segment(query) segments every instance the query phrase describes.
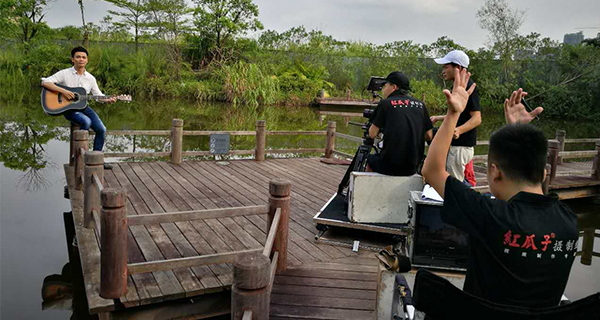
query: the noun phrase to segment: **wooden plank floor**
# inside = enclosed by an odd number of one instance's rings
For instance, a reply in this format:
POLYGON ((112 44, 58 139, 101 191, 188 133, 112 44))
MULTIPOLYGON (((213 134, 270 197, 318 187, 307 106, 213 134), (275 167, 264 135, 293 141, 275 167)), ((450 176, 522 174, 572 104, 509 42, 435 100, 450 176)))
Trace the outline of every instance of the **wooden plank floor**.
MULTIPOLYGON (((292 184, 288 253, 289 272, 277 276, 273 299, 273 317, 329 319, 371 318, 374 311, 375 287, 374 283, 375 259, 370 251, 354 253, 348 248, 316 243, 314 239, 316 231, 312 218, 334 193, 348 166, 342 165, 329 165, 320 162, 319 158, 298 158, 294 159, 272 159, 262 162, 244 160, 230 161, 228 165, 220 165, 215 162, 185 162, 178 166, 165 162, 134 162, 114 163, 113 170, 105 170, 105 187, 123 187, 128 193, 128 214, 133 215, 267 204, 268 184, 271 179, 282 178, 290 180, 292 184)), ((266 237, 267 219, 265 215, 247 216, 129 227, 128 244, 128 263, 152 261, 259 248, 263 247, 266 237)), ((232 282, 232 266, 228 264, 213 265, 156 272, 129 276, 127 295, 120 298, 120 302, 127 307, 150 304, 229 289, 232 282)), ((98 297, 99 282, 98 245, 92 230, 78 228, 77 233, 84 272, 90 309, 95 313, 115 309, 112 302, 98 297)), ((66 168, 76 226, 81 226, 81 193, 72 189, 72 169, 66 168)))
MULTIPOLYGON (((128 214, 133 215, 267 204, 268 195, 268 181, 274 178, 284 178, 292 181, 292 192, 288 254, 288 264, 292 266, 357 256, 351 249, 315 243, 314 238, 316 230, 312 221, 313 216, 335 191, 347 166, 321 164, 318 158, 268 160, 262 163, 253 161, 230 161, 228 165, 219 165, 215 162, 185 162, 179 166, 164 162, 143 163, 139 162, 115 163, 113 169, 105 171, 105 187, 122 187, 128 192, 128 214)), ((252 216, 166 223, 158 225, 130 226, 128 263, 177 258, 250 249, 261 248, 266 238, 267 218, 264 214, 252 216)), ((149 273, 130 276, 128 283, 128 294, 119 300, 128 307, 193 296, 228 289, 232 282, 232 267, 228 264, 215 265, 149 273)))
POLYGON ((283 273, 276 276, 271 297, 271 319, 375 319, 376 312, 377 266, 377 259, 372 255, 361 257, 349 257, 337 259, 327 262, 314 262, 290 268, 283 273))

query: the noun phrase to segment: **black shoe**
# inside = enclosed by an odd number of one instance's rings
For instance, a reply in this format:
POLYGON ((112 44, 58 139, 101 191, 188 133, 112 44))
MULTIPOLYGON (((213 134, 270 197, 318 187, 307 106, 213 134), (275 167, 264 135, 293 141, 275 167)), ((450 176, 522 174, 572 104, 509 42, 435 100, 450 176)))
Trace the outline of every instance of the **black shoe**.
POLYGON ((111 170, 113 167, 113 165, 108 163, 104 163, 103 166, 105 170, 111 170))

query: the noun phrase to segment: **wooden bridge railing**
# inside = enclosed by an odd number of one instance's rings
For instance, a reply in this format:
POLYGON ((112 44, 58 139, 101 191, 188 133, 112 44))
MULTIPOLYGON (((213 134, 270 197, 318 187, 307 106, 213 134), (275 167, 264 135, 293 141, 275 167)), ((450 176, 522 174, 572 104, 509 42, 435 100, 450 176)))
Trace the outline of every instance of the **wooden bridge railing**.
MULTIPOLYGON (((256 161, 264 161, 265 154, 286 153, 316 153, 325 152, 325 154, 330 154, 333 147, 330 140, 334 139, 334 135, 330 133, 335 131, 335 122, 329 122, 327 131, 266 131, 266 122, 258 119, 255 131, 212 131, 190 130, 183 130, 183 119, 173 119, 171 130, 128 130, 118 131, 108 130, 105 135, 122 136, 170 136, 171 147, 171 151, 167 152, 128 152, 106 153, 103 156, 107 158, 122 157, 164 157, 169 156, 172 163, 180 164, 183 156, 205 156, 212 155, 211 151, 182 151, 183 136, 208 136, 212 134, 228 134, 232 136, 256 136, 256 145, 254 150, 230 150, 228 155, 254 155, 256 161), (280 149, 266 149, 266 137, 276 135, 294 135, 327 136, 326 145, 326 149, 320 148, 280 149)), ((72 142, 81 136, 74 137, 74 133, 79 128, 72 124, 72 142)), ((76 147, 72 146, 70 160, 76 154, 76 147)), ((91 130, 88 135, 94 134, 91 130)))
POLYGON ((287 251, 291 185, 290 181, 279 179, 269 182, 269 193, 268 226, 267 237, 264 248, 260 254, 249 255, 237 258, 234 264, 234 277, 232 289, 232 319, 236 320, 243 319, 251 319, 256 320, 269 319, 270 301, 271 291, 276 273, 284 272, 287 267, 287 251))
POLYGON ((107 299, 117 299, 127 294, 127 275, 223 263, 234 263, 234 282, 232 288, 232 313, 236 319, 251 317, 250 319, 269 319, 270 296, 275 274, 286 270, 291 186, 290 181, 279 179, 269 181, 269 201, 267 205, 150 214, 142 215, 127 215, 127 193, 122 189, 104 188, 104 154, 98 151, 86 151, 82 145, 87 143, 88 131, 74 131, 75 142, 74 175, 81 184, 75 186, 84 193, 84 209, 83 213, 84 227, 94 229, 99 239, 101 262, 101 275, 100 296, 107 299), (173 259, 127 264, 127 235, 129 226, 252 215, 268 214, 267 236, 264 248, 173 259))

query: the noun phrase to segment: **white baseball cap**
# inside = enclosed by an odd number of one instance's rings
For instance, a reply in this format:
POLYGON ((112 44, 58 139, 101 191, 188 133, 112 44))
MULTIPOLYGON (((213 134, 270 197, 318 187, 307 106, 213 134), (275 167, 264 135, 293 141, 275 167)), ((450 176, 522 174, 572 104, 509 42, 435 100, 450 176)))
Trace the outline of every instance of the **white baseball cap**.
POLYGON ((468 68, 469 64, 469 58, 463 51, 459 50, 453 50, 447 54, 442 58, 434 59, 434 61, 438 64, 440 64, 444 65, 449 63, 453 63, 461 66, 465 68, 468 68))

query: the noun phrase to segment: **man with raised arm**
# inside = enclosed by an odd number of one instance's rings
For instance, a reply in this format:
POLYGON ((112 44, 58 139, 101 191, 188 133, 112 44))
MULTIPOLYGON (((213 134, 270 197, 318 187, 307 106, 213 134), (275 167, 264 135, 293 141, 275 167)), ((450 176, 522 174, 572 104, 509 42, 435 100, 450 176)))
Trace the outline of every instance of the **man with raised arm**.
MULTIPOLYGON (((73 67, 61 70, 51 76, 46 78, 42 78, 42 86, 49 90, 63 94, 67 99, 71 100, 75 98, 75 94, 68 90, 60 87, 55 84, 59 84, 70 87, 83 87, 88 95, 90 92, 94 95, 103 95, 99 88, 95 77, 85 70, 88 62, 88 51, 83 47, 79 46, 72 49, 71 54, 71 59, 73 67)), ((64 113, 64 117, 71 122, 79 126, 81 130, 88 130, 91 128, 95 133, 93 148, 94 151, 102 151, 105 139, 106 128, 101 120, 93 109, 88 106, 82 110, 69 110, 64 113)), ((117 101, 114 97, 106 99, 100 99, 101 102, 111 103, 117 101)), ((111 169, 111 165, 104 163, 105 169, 111 169)))
POLYGON ((450 175, 445 169, 446 156, 452 140, 458 119, 475 87, 466 88, 470 75, 465 69, 455 71, 453 91, 444 90, 448 106, 448 112, 430 147, 423 169, 423 176, 445 200, 441 215, 444 221, 470 234, 470 252, 466 278, 463 290, 478 297, 500 304, 530 307, 544 307, 557 306, 562 296, 577 249, 578 234, 577 219, 571 210, 554 196, 543 195, 542 182, 545 176, 547 141, 542 132, 527 123, 543 110, 539 108, 529 114, 520 102, 524 93, 520 89, 512 94, 505 102, 505 115, 508 124, 491 135, 488 155, 487 178, 494 199, 474 191, 450 175))
MULTIPOLYGON (((474 156, 474 148, 476 144, 477 136, 477 127, 482 123, 481 112, 481 108, 478 90, 476 88, 469 97, 466 107, 460 114, 455 130, 454 128, 453 139, 448 154, 446 164, 446 170, 452 176, 460 181, 465 182, 465 168, 472 160, 474 156)), ((435 59, 435 63, 443 65, 442 76, 447 81, 454 81, 455 71, 460 71, 469 67, 470 59, 462 50, 452 50, 442 58, 435 59)), ((442 121, 445 116, 432 116, 431 120, 434 124, 438 121, 442 121)), ((472 86, 473 82, 469 81, 466 85, 467 90, 472 86)))

